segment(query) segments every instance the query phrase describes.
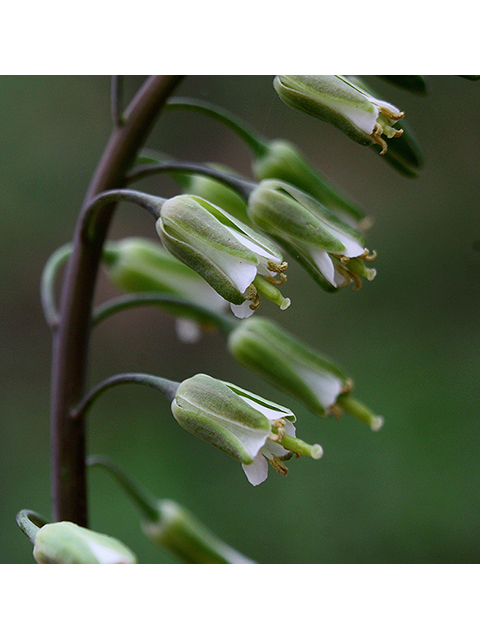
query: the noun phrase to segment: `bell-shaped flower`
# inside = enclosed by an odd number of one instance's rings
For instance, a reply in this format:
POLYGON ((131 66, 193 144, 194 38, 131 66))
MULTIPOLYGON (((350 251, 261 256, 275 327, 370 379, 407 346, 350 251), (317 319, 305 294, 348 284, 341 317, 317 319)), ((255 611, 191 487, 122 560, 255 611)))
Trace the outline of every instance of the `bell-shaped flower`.
POLYGON ((383 424, 383 419, 355 400, 355 404, 346 402, 346 397, 350 395, 353 382, 339 366, 327 357, 303 343, 272 321, 265 318, 253 317, 243 321, 230 334, 228 340, 229 350, 239 363, 261 375, 273 384, 302 402, 317 415, 326 416, 331 414, 338 416, 342 405, 349 412, 368 424, 375 431, 383 424), (360 413, 360 406, 364 407, 360 413))
POLYGON ((363 236, 355 229, 340 220, 311 196, 287 183, 279 180, 263 180, 251 193, 248 204, 248 214, 253 223, 262 231, 272 237, 302 265, 318 284, 328 291, 335 291, 338 287, 347 285, 353 281, 356 289, 361 287, 360 276, 372 280, 377 272, 364 264, 374 259, 375 254, 369 255, 363 236))
POLYGON ((285 475, 288 471, 282 460, 290 458, 293 454, 306 455, 318 460, 324 452, 319 444, 309 445, 295 437, 295 417, 289 409, 273 403, 232 384, 215 379, 203 374, 199 374, 182 382, 178 388, 172 404, 172 413, 179 424, 191 433, 215 446, 242 463, 242 467, 250 483, 255 486, 264 481, 268 473, 268 459, 276 470, 285 475))
POLYGON ((95 532, 77 525, 71 522, 62 521, 44 525, 37 531, 33 540, 34 546, 33 554, 36 561, 41 564, 133 564, 137 562, 135 555, 122 543, 113 537, 95 532))
POLYGON ((288 105, 334 125, 355 141, 364 145, 378 144, 382 147, 381 154, 386 154, 387 144, 382 135, 391 138, 401 136, 404 131, 393 127, 405 115, 395 106, 385 101, 376 98, 344 76, 293 76, 277 76, 274 81, 274 87, 280 98, 288 105))
POLYGON ((288 267, 277 247, 271 242, 225 211, 200 197, 189 195, 179 195, 168 200, 162 205, 156 227, 164 246, 168 251, 203 277, 223 298, 231 303, 233 312, 239 317, 247 317, 260 305, 259 293, 285 310, 291 301, 281 295, 277 286, 285 281, 284 271, 288 267))

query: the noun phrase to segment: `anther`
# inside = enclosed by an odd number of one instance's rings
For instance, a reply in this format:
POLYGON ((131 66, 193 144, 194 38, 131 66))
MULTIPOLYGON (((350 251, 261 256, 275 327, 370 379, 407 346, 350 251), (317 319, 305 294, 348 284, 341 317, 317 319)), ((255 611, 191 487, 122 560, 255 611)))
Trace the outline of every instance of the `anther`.
POLYGON ((269 461, 271 465, 275 470, 276 471, 282 475, 286 476, 288 472, 288 468, 286 466, 278 457, 274 456, 273 457, 273 458, 269 460, 269 461))

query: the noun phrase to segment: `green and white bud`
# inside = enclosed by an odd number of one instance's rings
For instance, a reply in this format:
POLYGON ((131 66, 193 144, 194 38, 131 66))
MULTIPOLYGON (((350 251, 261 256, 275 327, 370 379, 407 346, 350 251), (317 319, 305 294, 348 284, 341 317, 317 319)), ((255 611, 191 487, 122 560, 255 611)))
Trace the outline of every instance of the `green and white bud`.
POLYGON ((353 280, 355 289, 361 288, 360 276, 372 281, 376 274, 375 269, 368 268, 365 263, 373 260, 376 254, 369 255, 363 236, 354 228, 338 219, 317 200, 306 193, 285 182, 278 180, 263 180, 251 193, 248 204, 248 213, 251 220, 259 229, 273 238, 300 263, 322 288, 328 291, 335 291, 338 287, 349 285, 353 280))
POLYGON ((310 445, 296 438, 294 423, 296 419, 294 415, 289 409, 268 401, 236 386, 210 377, 204 374, 199 374, 182 382, 178 388, 172 404, 172 413, 179 424, 188 431, 213 445, 242 463, 243 470, 252 485, 258 485, 267 478, 269 459, 276 470, 285 475, 287 470, 281 459, 289 459, 292 454, 305 455, 318 459, 324 452, 319 444, 310 445))
POLYGON ((239 317, 247 317, 260 305, 259 293, 285 310, 291 301, 281 295, 277 287, 286 280, 284 273, 288 265, 284 262, 281 254, 274 244, 219 207, 199 197, 190 195, 180 195, 167 200, 162 206, 156 228, 165 247, 169 252, 198 273, 226 300, 231 303, 233 312, 239 317))
POLYGON ((374 430, 378 430, 383 425, 383 418, 374 414, 360 402, 350 396, 354 383, 341 367, 321 353, 306 345, 274 322, 265 318, 252 317, 243 321, 229 335, 228 346, 231 353, 240 364, 262 376, 270 382, 303 403, 316 414, 323 417, 331 414, 338 417, 342 408, 370 426, 374 430))
POLYGON ((264 318, 251 317, 242 322, 230 334, 228 340, 229 350, 239 363, 261 375, 273 384, 301 401, 315 413, 324 417, 329 414, 340 393, 349 386, 350 382, 346 373, 334 363, 323 355, 308 347, 271 320, 264 318))
POLYGON ((380 154, 385 154, 388 147, 382 135, 391 138, 401 136, 404 131, 393 127, 405 115, 395 106, 385 101, 375 98, 344 76, 303 76, 277 76, 274 81, 274 88, 279 96, 287 105, 332 124, 358 143, 365 145, 379 144, 382 148, 380 154))
POLYGON ((253 560, 245 556, 219 538, 190 511, 175 501, 164 499, 157 502, 158 519, 154 520, 143 519, 142 524, 142 530, 152 543, 167 549, 185 562, 189 563, 216 564, 254 564, 253 560))
POLYGON ((263 144, 253 162, 252 166, 254 177, 259 181, 267 179, 277 179, 288 183, 311 195, 342 220, 356 227, 360 221, 366 217, 365 213, 360 210, 358 206, 347 199, 310 165, 301 152, 294 144, 286 140, 276 139, 263 144))
POLYGON ((135 555, 122 543, 113 537, 86 529, 71 522, 57 522, 50 524, 46 524, 38 530, 33 540, 34 546, 33 554, 36 561, 41 564, 133 564, 137 562, 135 555))

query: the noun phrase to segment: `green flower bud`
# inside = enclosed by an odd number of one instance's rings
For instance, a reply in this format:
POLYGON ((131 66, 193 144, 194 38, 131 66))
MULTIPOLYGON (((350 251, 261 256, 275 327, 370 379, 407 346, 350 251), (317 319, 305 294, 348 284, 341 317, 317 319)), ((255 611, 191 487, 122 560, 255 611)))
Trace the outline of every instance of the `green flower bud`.
POLYGON ((272 383, 302 402, 318 415, 323 416, 328 415, 339 394, 350 384, 346 373, 324 356, 303 344, 275 323, 265 318, 249 318, 242 322, 229 336, 228 346, 232 354, 239 363, 263 376, 272 383))
POLYGON ((228 340, 229 350, 239 363, 261 375, 270 382, 299 400, 317 415, 324 416, 331 414, 338 416, 341 407, 376 430, 383 424, 383 418, 375 415, 358 401, 349 398, 353 382, 339 366, 322 354, 303 343, 272 321, 264 318, 248 318, 230 333, 228 340))
POLYGON ((183 506, 171 500, 165 499, 157 501, 158 520, 144 520, 141 528, 153 544, 168 549, 178 557, 189 563, 230 564, 251 564, 255 562, 224 542, 202 523, 196 516, 183 506))
POLYGON ((260 304, 259 292, 285 310, 291 301, 283 297, 275 286, 285 281, 286 277, 283 272, 288 267, 276 246, 222 209, 197 196, 181 195, 168 200, 163 204, 156 227, 164 245, 167 250, 202 276, 223 298, 231 303, 233 312, 239 317, 250 315, 260 304), (280 280, 274 279, 278 275, 280 280))
POLYGON ((299 149, 289 141, 279 139, 266 142, 261 148, 261 153, 253 160, 253 174, 258 181, 272 178, 284 181, 306 192, 319 201, 341 219, 354 225, 366 215, 354 204, 350 202, 328 183, 306 160, 299 149))
POLYGON ((277 180, 264 180, 253 190, 248 203, 248 213, 251 220, 262 231, 272 237, 302 265, 318 284, 328 291, 334 291, 340 286, 345 286, 353 281, 356 289, 361 287, 361 276, 371 280, 376 276, 376 270, 366 267, 364 262, 374 260, 375 254, 369 256, 364 239, 359 232, 333 215, 314 198, 287 183, 277 180))
POLYGON ((135 555, 121 542, 110 536, 91 531, 70 522, 58 522, 42 526, 37 532, 34 538, 34 549, 33 554, 36 561, 41 564, 132 564, 137 562, 135 555))
POLYGON ((384 134, 387 138, 398 137, 404 132, 400 129, 395 129, 394 125, 404 116, 394 105, 374 97, 343 76, 277 76, 274 81, 274 87, 281 99, 288 105, 334 125, 355 141, 364 145, 378 144, 382 147, 381 154, 386 154, 387 144, 382 137, 384 134))
POLYGON ((266 479, 268 472, 267 458, 278 472, 285 474, 287 470, 281 460, 291 456, 291 452, 312 457, 316 459, 322 456, 322 449, 319 444, 309 445, 295 437, 295 417, 289 409, 263 399, 230 383, 220 381, 203 374, 199 374, 182 382, 178 388, 172 404, 172 413, 179 424, 188 431, 213 445, 242 463, 243 470, 251 484, 258 485, 266 479))

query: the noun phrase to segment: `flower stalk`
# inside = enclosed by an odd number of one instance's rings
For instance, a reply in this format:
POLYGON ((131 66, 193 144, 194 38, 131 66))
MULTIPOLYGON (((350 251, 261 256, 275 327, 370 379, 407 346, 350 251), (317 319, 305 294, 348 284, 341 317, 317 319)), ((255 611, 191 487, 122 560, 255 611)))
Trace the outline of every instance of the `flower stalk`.
MULTIPOLYGON (((102 207, 91 229, 90 243, 86 244, 83 232, 84 222, 82 214, 79 219, 74 234, 72 251, 62 285, 59 321, 53 342, 52 367, 52 409, 51 414, 52 490, 53 520, 67 520, 86 527, 88 522, 85 468, 86 428, 83 419, 73 418, 70 411, 83 397, 87 371, 92 304, 96 278, 104 241, 117 203, 112 202, 102 207)), ((181 80, 182 76, 153 76, 147 79, 127 108, 122 123, 115 126, 86 194, 82 211, 87 209, 92 199, 100 193, 112 189, 122 188, 125 183, 125 174, 145 140, 162 107, 181 80)))

